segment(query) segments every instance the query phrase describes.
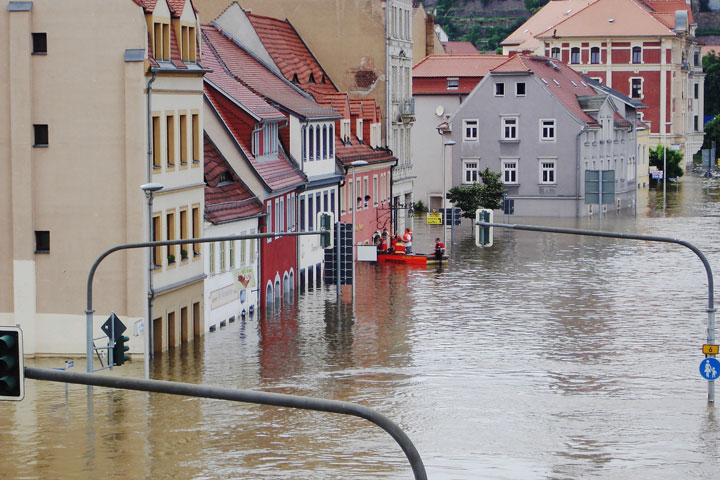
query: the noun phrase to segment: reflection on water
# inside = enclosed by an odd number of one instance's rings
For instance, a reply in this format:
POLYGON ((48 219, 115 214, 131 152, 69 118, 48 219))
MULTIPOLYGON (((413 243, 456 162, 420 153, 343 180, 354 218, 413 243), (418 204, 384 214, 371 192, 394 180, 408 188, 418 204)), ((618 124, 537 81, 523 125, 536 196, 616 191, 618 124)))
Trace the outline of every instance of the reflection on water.
MULTIPOLYGON (((456 230, 450 266, 441 269, 359 264, 355 305, 346 290, 338 307, 333 287, 298 294, 296 305, 282 305, 273 312, 237 320, 199 340, 156 357, 151 365, 153 378, 353 401, 373 408, 399 423, 417 446, 431 479, 642 478, 714 478, 720 456, 720 430, 714 409, 706 405, 707 382, 699 376, 700 348, 705 341, 707 290, 704 268, 693 252, 675 245, 495 229, 495 245, 489 249, 476 249, 468 220, 456 230)), ((0 453, 14 461, 0 463, 0 478, 251 478, 256 479, 413 478, 408 463, 397 444, 382 429, 354 417, 198 399, 95 388, 90 403, 84 387, 63 385, 27 380, 25 402, 0 404, 0 416, 11 435, 0 435, 0 453)), ((640 193, 638 218, 610 215, 603 219, 528 219, 498 216, 499 221, 669 236, 689 240, 704 252, 716 272, 720 266, 717 239, 720 193, 719 181, 689 178, 677 187, 668 185, 667 211, 662 212, 662 190, 640 193)), ((414 221, 416 251, 430 251, 439 228, 414 221)), ((142 361, 134 361, 113 373, 141 378, 142 361)), ((34 365, 53 367, 62 365, 62 359, 40 359, 34 365)))

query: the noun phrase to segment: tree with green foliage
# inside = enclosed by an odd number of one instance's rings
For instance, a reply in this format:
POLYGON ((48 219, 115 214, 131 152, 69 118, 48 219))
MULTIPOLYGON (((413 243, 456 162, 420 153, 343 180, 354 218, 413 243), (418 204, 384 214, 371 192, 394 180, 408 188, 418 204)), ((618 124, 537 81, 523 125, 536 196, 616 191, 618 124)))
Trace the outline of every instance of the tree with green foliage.
POLYGON ((532 14, 536 13, 539 10, 545 5, 547 4, 549 0, 525 0, 525 5, 528 11, 532 14))
POLYGON ((505 190, 504 185, 500 179, 501 174, 487 168, 479 173, 482 183, 476 183, 471 185, 452 187, 448 193, 448 198, 454 205, 462 210, 463 217, 470 218, 475 218, 475 212, 478 208, 497 209, 501 208, 505 190))
POLYGON ((701 149, 710 149, 712 146, 712 142, 715 141, 716 151, 720 151, 720 116, 716 116, 716 117, 705 125, 704 130, 704 141, 701 149))
MULTIPOLYGON (((683 158, 683 154, 677 150, 667 149, 667 156, 666 160, 667 164, 667 178, 677 178, 683 176, 684 170, 681 165, 683 158)), ((649 155, 649 162, 651 166, 656 166, 659 170, 663 170, 664 156, 664 145, 659 144, 655 149, 650 148, 649 155)))
POLYGON ((720 56, 713 51, 702 58, 702 64, 705 75, 704 86, 704 116, 715 116, 720 114, 720 95, 716 94, 720 91, 720 56))

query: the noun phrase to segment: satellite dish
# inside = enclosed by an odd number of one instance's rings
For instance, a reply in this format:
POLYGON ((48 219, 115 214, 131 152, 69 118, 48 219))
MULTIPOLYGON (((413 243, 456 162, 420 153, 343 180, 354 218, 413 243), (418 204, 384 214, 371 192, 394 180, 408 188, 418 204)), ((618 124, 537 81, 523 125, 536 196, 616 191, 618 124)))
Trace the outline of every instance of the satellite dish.
POLYGON ((435 114, 439 117, 443 115, 444 111, 444 107, 442 105, 438 105, 435 110, 435 114))

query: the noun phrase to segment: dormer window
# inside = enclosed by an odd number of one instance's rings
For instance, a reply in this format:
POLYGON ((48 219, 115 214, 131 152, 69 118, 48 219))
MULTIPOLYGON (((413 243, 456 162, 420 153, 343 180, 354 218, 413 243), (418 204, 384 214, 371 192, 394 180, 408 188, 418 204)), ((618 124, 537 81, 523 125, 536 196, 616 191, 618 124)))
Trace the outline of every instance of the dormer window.
POLYGON ((291 82, 296 85, 299 84, 299 80, 297 74, 294 74, 292 78, 291 82))
POLYGON ((153 54, 155 59, 159 61, 163 60, 168 62, 170 59, 170 27, 169 23, 156 22, 154 25, 153 54))
POLYGON ((270 155, 276 155, 278 151, 278 123, 270 123, 266 124, 263 124, 261 128, 253 132, 252 143, 252 151, 254 156, 258 157, 270 155))
POLYGON ((234 181, 232 175, 229 171, 226 170, 221 173, 218 179, 218 186, 226 185, 229 184, 234 183, 234 181))
POLYGON ((458 89, 459 87, 459 78, 455 77, 453 78, 447 78, 446 83, 446 88, 449 90, 454 89, 458 89))
POLYGON ((311 72, 309 78, 308 82, 311 83, 316 83, 314 77, 314 76, 311 72))
POLYGON ((196 62, 196 35, 194 26, 181 26, 181 33, 180 47, 181 51, 181 59, 186 62, 196 62))

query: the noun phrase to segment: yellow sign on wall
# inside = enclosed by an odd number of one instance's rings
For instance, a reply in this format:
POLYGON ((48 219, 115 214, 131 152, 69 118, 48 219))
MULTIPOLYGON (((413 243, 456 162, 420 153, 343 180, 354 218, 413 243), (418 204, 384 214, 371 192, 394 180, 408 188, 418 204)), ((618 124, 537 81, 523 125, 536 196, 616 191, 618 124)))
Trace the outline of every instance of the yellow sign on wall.
POLYGON ((442 214, 438 212, 428 212, 427 215, 426 223, 428 224, 432 224, 441 225, 442 223, 442 214))
POLYGON ((708 344, 704 344, 703 347, 703 353, 707 355, 708 354, 715 354, 715 355, 719 353, 719 347, 718 345, 708 344))

